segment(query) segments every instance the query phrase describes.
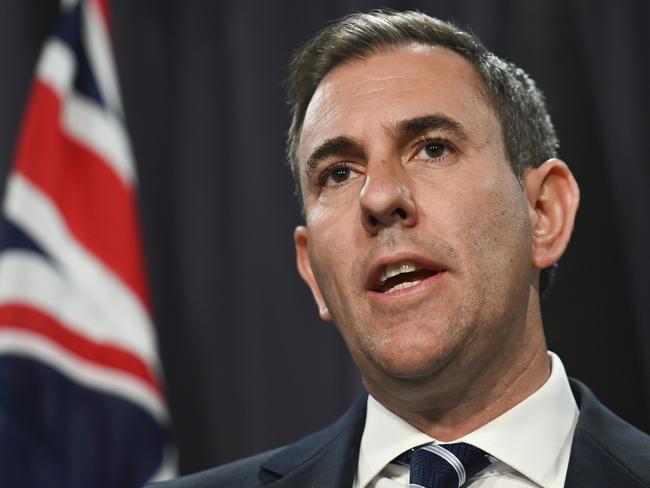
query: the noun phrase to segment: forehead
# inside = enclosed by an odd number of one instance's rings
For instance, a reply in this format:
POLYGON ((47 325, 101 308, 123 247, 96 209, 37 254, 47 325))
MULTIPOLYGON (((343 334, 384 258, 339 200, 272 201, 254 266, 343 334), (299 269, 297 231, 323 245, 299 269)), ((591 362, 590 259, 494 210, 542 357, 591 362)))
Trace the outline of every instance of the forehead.
POLYGON ((390 126, 402 120, 425 115, 438 114, 454 119, 468 131, 484 132, 489 131, 501 133, 500 125, 483 92, 483 84, 473 65, 459 54, 445 48, 416 45, 410 45, 371 55, 365 58, 344 63, 331 70, 319 84, 306 110, 298 150, 298 159, 302 161, 320 141, 333 137, 342 136, 361 138, 371 135, 380 128, 390 126))

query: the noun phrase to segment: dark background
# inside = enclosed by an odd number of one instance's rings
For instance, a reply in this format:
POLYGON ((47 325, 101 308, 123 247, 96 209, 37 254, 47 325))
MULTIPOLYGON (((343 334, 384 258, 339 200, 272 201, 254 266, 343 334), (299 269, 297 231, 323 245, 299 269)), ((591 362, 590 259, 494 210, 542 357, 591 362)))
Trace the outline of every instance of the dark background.
MULTIPOLYGON (((581 378, 616 412, 645 431, 650 431, 650 244, 648 144, 649 128, 650 4, 644 1, 576 0, 516 1, 306 1, 112 0, 114 43, 125 108, 140 177, 141 212, 159 341, 182 472, 192 471, 284 443, 322 426, 343 412, 361 388, 356 371, 334 327, 320 322, 307 289, 295 273, 292 230, 301 221, 284 158, 284 135, 289 123, 282 85, 290 52, 328 22, 349 12, 385 6, 417 9, 471 27, 491 50, 525 68, 545 91, 562 144, 561 153, 575 173, 583 194, 573 242, 561 264, 557 282, 543 307, 550 348, 561 356, 570 375, 581 378)), ((58 5, 56 0, 0 0, 0 168, 3 181, 9 166, 35 62, 44 37, 55 27, 58 5)))

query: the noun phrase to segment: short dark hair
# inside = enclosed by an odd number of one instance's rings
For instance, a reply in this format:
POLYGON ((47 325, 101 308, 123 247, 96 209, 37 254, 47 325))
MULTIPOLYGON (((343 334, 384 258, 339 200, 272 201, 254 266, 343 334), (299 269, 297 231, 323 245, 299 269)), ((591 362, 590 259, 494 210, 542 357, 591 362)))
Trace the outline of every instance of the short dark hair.
MULTIPOLYGON (((288 87, 291 121, 287 142, 287 153, 301 206, 303 205, 297 152, 306 110, 318 85, 328 72, 338 65, 399 47, 416 44, 446 48, 459 54, 471 63, 483 82, 483 95, 494 110, 501 125, 506 155, 517 178, 521 181, 525 168, 538 166, 548 159, 557 156, 559 142, 545 104, 543 95, 534 82, 523 70, 489 52, 475 35, 454 25, 417 11, 399 12, 384 9, 352 14, 325 28, 295 52, 290 64, 288 87)), ((540 292, 543 296, 552 283, 556 265, 541 271, 540 277, 540 292)))

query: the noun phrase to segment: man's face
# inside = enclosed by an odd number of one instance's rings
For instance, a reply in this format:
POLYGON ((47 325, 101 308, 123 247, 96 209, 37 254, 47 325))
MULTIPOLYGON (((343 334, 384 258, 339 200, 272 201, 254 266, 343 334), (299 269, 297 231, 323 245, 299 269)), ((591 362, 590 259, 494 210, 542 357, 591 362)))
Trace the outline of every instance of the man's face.
POLYGON ((321 81, 306 111, 298 152, 307 226, 297 228, 295 236, 300 271, 312 289, 324 319, 335 321, 372 392, 394 378, 414 380, 432 377, 452 363, 470 375, 495 357, 504 357, 525 338, 526 310, 536 272, 531 264, 531 233, 527 197, 506 159, 500 123, 480 92, 481 81, 469 62, 457 54, 441 48, 410 46, 339 65, 321 81))

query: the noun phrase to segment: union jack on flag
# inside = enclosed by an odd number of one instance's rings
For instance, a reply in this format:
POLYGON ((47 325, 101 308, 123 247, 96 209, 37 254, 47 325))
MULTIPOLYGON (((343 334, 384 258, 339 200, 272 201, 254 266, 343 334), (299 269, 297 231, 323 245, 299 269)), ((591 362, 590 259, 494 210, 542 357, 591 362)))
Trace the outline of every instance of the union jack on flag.
POLYGON ((160 369, 150 308, 136 204, 136 175, 130 145, 125 129, 111 45, 108 0, 63 0, 60 28, 47 40, 38 63, 13 166, 7 182, 0 236, 0 486, 28 488, 128 488, 173 475, 173 464, 167 442, 168 416, 162 391, 160 369))

